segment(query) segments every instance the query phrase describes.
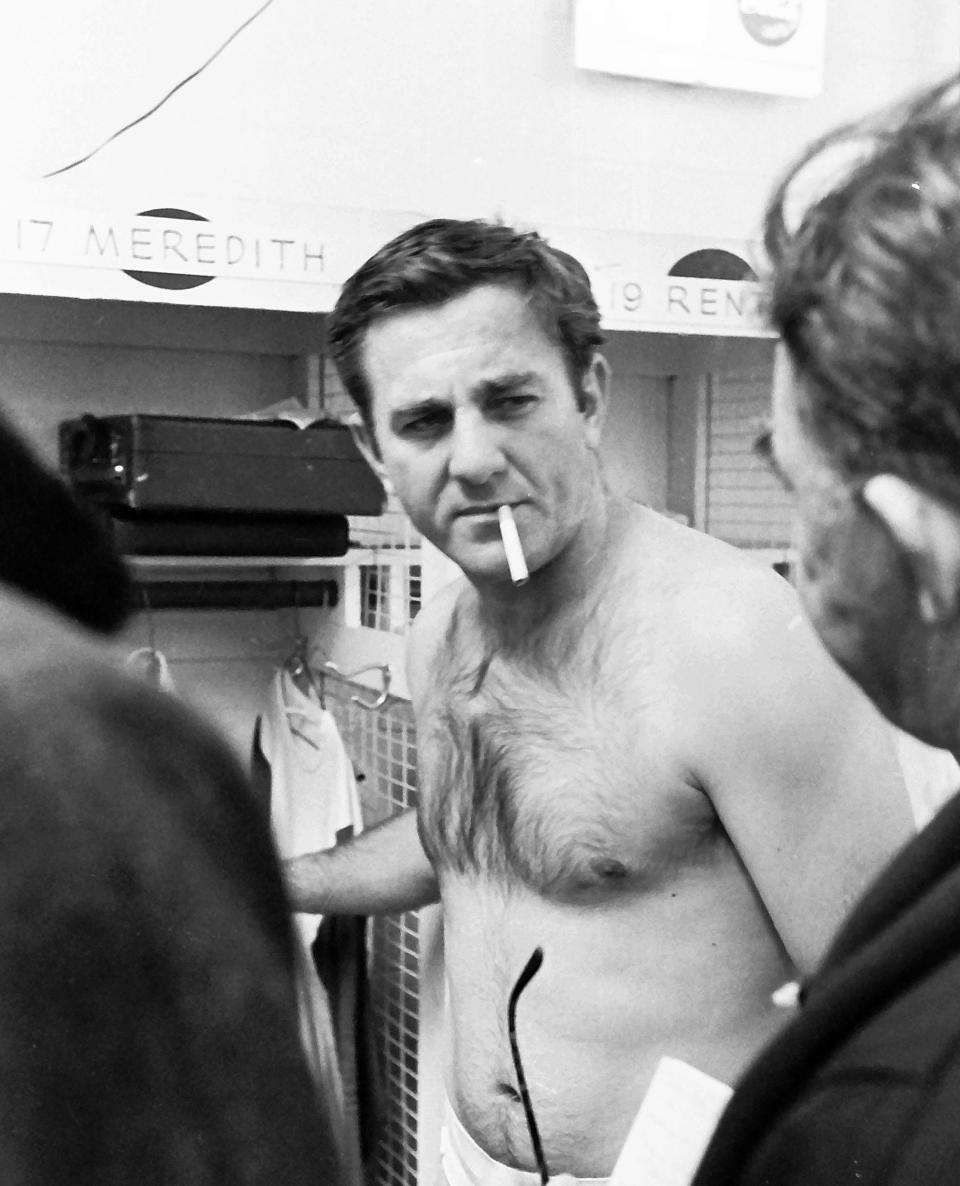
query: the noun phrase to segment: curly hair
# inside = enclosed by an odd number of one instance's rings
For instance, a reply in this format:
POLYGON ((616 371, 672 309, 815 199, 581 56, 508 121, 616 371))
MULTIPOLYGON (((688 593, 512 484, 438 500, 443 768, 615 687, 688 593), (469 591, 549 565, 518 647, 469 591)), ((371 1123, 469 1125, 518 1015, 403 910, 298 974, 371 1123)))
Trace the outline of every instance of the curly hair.
POLYGON ((766 290, 768 318, 780 335, 803 381, 801 416, 841 470, 856 478, 886 469, 960 499, 960 77, 954 76, 879 114, 841 127, 813 144, 788 172, 770 199, 764 219, 764 241, 770 267, 766 290))
POLYGON ((364 338, 371 325, 392 313, 440 305, 484 283, 512 284, 528 299, 545 333, 562 348, 570 376, 579 400, 580 381, 604 335, 600 332, 600 315, 585 268, 574 258, 552 246, 536 232, 523 232, 503 224, 479 220, 431 219, 404 231, 368 259, 345 284, 327 323, 327 336, 332 358, 345 388, 371 431, 372 425, 371 394, 362 359, 364 338))

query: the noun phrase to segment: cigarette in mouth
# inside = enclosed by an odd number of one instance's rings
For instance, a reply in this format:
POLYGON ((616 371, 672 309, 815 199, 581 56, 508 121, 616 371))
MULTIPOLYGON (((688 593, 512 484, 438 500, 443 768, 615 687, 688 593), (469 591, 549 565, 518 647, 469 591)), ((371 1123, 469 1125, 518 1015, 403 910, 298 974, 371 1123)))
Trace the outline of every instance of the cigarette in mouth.
POLYGON ((519 535, 510 505, 503 505, 498 508, 499 527, 511 580, 517 586, 524 584, 530 575, 528 570, 519 535))

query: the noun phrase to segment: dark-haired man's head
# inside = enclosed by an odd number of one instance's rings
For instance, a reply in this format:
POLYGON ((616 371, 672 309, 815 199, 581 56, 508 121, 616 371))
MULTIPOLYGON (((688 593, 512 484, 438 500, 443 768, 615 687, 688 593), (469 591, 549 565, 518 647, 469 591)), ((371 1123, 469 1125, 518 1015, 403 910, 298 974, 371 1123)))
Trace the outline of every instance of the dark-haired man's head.
POLYGON ((415 226, 397 236, 366 261, 345 284, 328 322, 328 339, 332 359, 368 430, 372 430, 371 391, 362 353, 368 328, 390 315, 443 304, 482 285, 498 284, 514 288, 529 304, 544 332, 562 349, 575 391, 604 337, 600 330, 600 316, 585 269, 574 257, 552 246, 536 232, 523 232, 503 224, 478 220, 433 219, 415 226))
POLYGON ((422 535, 452 559, 477 587, 497 587, 508 578, 497 522, 498 508, 510 508, 533 579, 589 533, 585 524, 603 500, 599 447, 608 383, 608 367, 597 349, 602 342, 599 312, 583 265, 534 234, 496 223, 437 219, 411 228, 370 258, 345 285, 329 323, 330 348, 340 374, 362 417, 354 432, 362 452, 422 535))
POLYGON ((65 631, 55 654, 35 646, 29 637, 37 615, 19 605, 0 617, 5 665, 0 684, 0 717, 5 739, 0 758, 3 811, 0 845, 0 1056, 5 1082, 0 1097, 0 1181, 153 1186, 187 1182, 202 1186, 259 1186, 339 1181, 331 1100, 317 1096, 300 1044, 294 985, 294 951, 289 908, 268 826, 235 758, 203 723, 173 698, 132 684, 65 631))
POLYGON ((50 606, 84 626, 104 633, 116 630, 126 621, 130 600, 130 579, 125 565, 96 519, 79 504, 66 485, 43 465, 9 422, 0 417, 0 581, 50 606))

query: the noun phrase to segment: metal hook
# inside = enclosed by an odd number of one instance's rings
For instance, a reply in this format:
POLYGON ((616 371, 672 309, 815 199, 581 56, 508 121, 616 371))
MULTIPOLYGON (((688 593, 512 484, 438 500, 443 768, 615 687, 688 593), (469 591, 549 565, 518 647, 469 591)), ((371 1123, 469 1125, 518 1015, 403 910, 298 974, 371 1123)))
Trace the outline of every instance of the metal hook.
MULTIPOLYGON (((293 581, 291 591, 291 602, 294 630, 295 635, 298 639, 304 637, 304 632, 301 624, 300 611, 300 592, 299 585, 293 581)), ((274 569, 274 582, 276 585, 276 572, 274 569)))
POLYGON ((389 664, 370 664, 349 673, 344 673, 333 661, 327 661, 322 666, 321 670, 329 670, 345 680, 351 680, 362 674, 375 670, 381 672, 382 688, 380 694, 373 700, 368 700, 356 695, 351 696, 352 702, 367 710, 375 710, 381 708, 386 702, 389 696, 392 677, 392 670, 389 664))
POLYGON ((144 586, 141 590, 141 595, 142 603, 146 618, 147 630, 149 649, 152 653, 156 653, 156 641, 155 626, 149 592, 144 586))
POLYGON ((321 708, 326 708, 325 693, 325 682, 322 670, 314 669, 309 660, 309 641, 306 636, 301 634, 297 638, 285 664, 287 670, 304 693, 311 691, 315 694, 321 708))

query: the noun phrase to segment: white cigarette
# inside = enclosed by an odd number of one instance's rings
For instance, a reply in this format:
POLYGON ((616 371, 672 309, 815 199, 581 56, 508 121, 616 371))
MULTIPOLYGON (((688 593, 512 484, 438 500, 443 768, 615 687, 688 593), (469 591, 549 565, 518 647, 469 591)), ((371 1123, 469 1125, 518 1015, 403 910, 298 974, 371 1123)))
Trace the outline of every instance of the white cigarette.
POLYGON ((529 574, 519 535, 510 505, 503 505, 498 508, 499 527, 511 579, 514 585, 522 585, 527 581, 529 574))

